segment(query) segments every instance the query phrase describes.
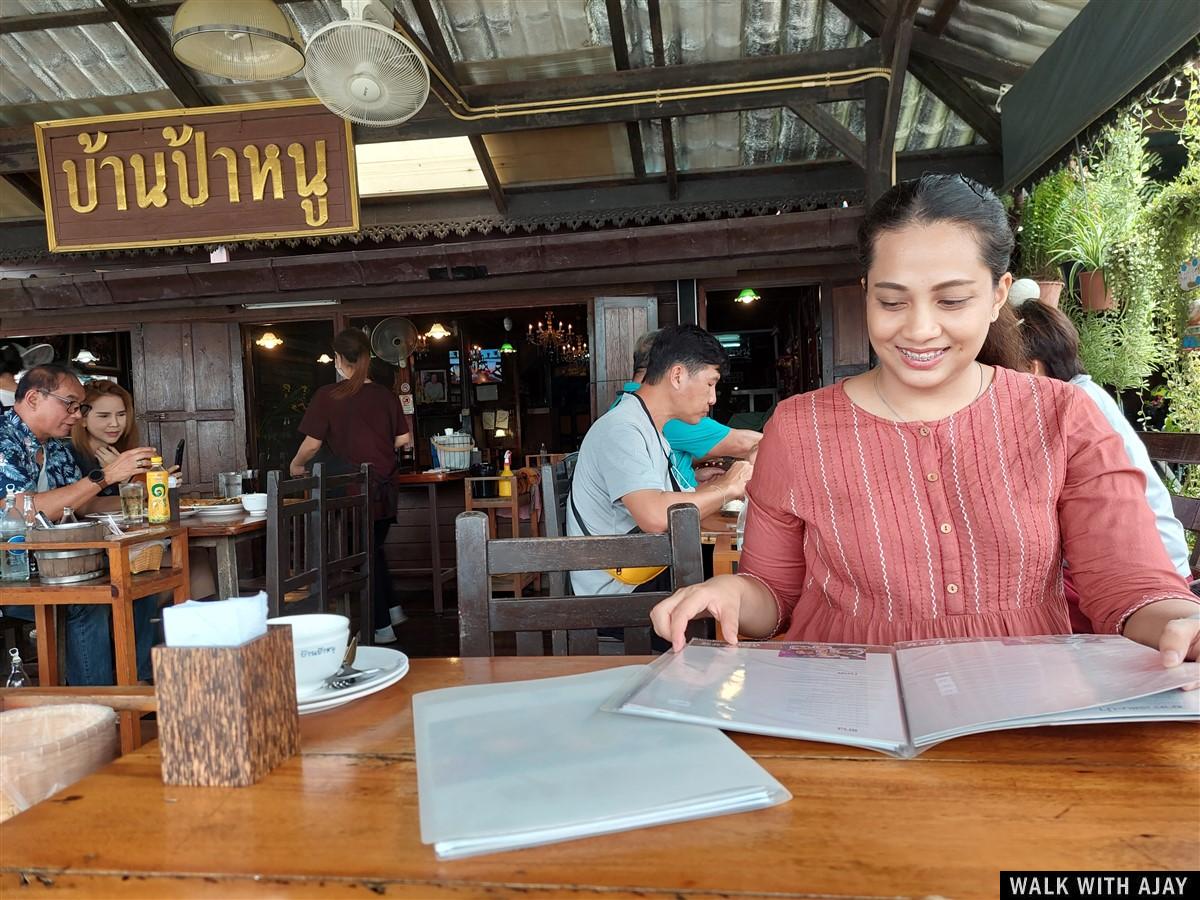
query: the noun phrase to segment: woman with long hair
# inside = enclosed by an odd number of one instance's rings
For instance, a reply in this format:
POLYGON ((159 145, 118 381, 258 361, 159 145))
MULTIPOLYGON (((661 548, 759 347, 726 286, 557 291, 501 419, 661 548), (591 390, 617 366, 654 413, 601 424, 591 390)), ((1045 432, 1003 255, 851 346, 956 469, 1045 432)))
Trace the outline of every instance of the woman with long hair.
POLYGON ((1023 372, 1015 316, 1007 304, 1013 236, 1003 205, 989 189, 958 175, 927 175, 891 188, 869 210, 859 230, 867 330, 879 363, 868 372, 780 403, 765 432, 748 492, 747 523, 739 573, 680 590, 651 612, 657 632, 681 650, 687 621, 706 611, 717 618, 725 636, 770 637, 781 633, 789 640, 887 644, 916 639, 1070 633, 1062 583, 1062 558, 1069 559, 1083 611, 1102 633, 1117 633, 1160 650, 1165 667, 1196 657, 1200 641, 1200 608, 1163 548, 1144 494, 1144 481, 1096 406, 1076 387, 1023 372))
POLYGON ((349 327, 338 334, 333 343, 335 368, 342 381, 317 389, 299 427, 304 438, 288 470, 296 478, 304 475, 310 462, 325 445, 336 462, 347 468, 356 468, 370 462, 374 483, 373 536, 376 576, 373 602, 376 644, 396 641, 394 627, 407 619, 401 606, 393 603, 390 579, 382 547, 395 517, 397 492, 391 480, 398 467, 395 451, 411 443, 410 429, 396 393, 370 378, 371 358, 369 341, 362 331, 349 327))
MULTIPOLYGON (((86 385, 83 405, 91 409, 72 426, 71 438, 72 448, 81 472, 86 472, 107 466, 126 450, 141 446, 139 431, 135 418, 133 400, 130 394, 117 383, 106 380, 93 380, 86 385)), ((116 496, 119 492, 119 482, 108 485, 100 492, 100 496, 116 496)))

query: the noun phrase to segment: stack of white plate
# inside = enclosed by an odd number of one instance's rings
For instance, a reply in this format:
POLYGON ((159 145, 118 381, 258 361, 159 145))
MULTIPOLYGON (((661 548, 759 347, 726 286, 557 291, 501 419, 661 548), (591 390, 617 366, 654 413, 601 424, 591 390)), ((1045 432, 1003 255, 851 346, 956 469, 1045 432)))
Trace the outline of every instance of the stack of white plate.
POLYGON ((323 685, 299 696, 299 713, 303 715, 337 707, 385 689, 403 678, 409 668, 409 661, 406 655, 399 651, 382 647, 359 647, 353 665, 359 669, 380 668, 381 671, 349 687, 336 689, 323 685))

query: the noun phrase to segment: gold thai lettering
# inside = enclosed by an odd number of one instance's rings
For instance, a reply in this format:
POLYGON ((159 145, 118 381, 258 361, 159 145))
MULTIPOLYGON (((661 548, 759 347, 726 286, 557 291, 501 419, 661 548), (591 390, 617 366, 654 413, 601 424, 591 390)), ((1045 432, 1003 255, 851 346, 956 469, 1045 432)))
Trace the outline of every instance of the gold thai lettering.
POLYGON ((167 204, 166 188, 167 182, 165 159, 164 152, 156 151, 153 155, 155 186, 147 190, 146 163, 141 153, 133 154, 130 159, 130 164, 133 169, 138 207, 144 209, 150 206, 161 208, 167 204))
MULTIPOLYGON (((86 203, 81 202, 77 163, 73 160, 65 160, 61 165, 62 170, 66 173, 68 181, 68 196, 71 207, 77 213, 86 214, 96 209, 99 199, 98 192, 96 159, 90 155, 84 160, 85 184, 88 199, 86 203)), ((77 141, 87 154, 95 154, 102 150, 106 144, 108 137, 106 133, 98 131, 94 137, 86 133, 77 134, 77 141)))
POLYGON ((314 201, 310 197, 301 201, 301 205, 305 213, 306 224, 312 227, 317 227, 324 224, 328 218, 327 199, 324 197, 319 197, 316 202, 317 206, 317 211, 314 216, 314 201))
POLYGON ((128 210, 125 165, 123 158, 113 155, 109 155, 102 159, 99 165, 101 170, 107 165, 113 170, 114 187, 117 209, 123 211, 128 210))
POLYGON ((288 148, 288 155, 293 159, 296 190, 300 197, 305 198, 317 197, 316 203, 311 199, 302 199, 301 205, 305 212, 306 223, 311 227, 318 227, 328 220, 328 206, 326 198, 328 191, 327 179, 326 144, 324 140, 318 140, 315 145, 316 167, 312 179, 308 179, 305 147, 299 143, 291 143, 288 148))
POLYGON ((104 132, 97 132, 95 138, 86 133, 80 133, 77 137, 78 142, 84 149, 87 154, 94 154, 100 152, 107 145, 108 135, 104 132))
POLYGON ((250 164, 250 174, 253 200, 258 201, 263 199, 267 178, 270 177, 272 181, 272 196, 278 200, 284 199, 284 193, 280 157, 280 147, 273 143, 267 145, 265 151, 265 160, 261 159, 259 148, 254 145, 247 145, 242 152, 250 164))
POLYGON ((85 160, 86 182, 88 203, 81 203, 76 161, 70 160, 63 161, 62 168, 67 175, 68 181, 68 195, 71 208, 78 213, 84 214, 89 213, 96 208, 98 201, 98 195, 96 181, 96 160, 90 157, 85 160))
POLYGON ((312 179, 308 179, 306 162, 305 147, 299 143, 293 143, 288 146, 288 153, 294 163, 296 186, 297 193, 302 197, 324 197, 328 194, 327 177, 326 143, 323 139, 315 142, 316 169, 312 179))
POLYGON ((181 202, 191 207, 201 206, 206 203, 209 197, 206 140, 205 131, 193 131, 192 126, 184 124, 179 131, 170 126, 164 127, 162 131, 163 136, 173 148, 183 147, 194 138, 193 152, 196 170, 196 191, 193 195, 190 190, 187 156, 182 149, 174 149, 171 155, 179 182, 179 194, 181 202))
POLYGON ((225 159, 228 183, 229 202, 234 203, 240 202, 238 159, 236 152, 228 147, 218 147, 211 155, 213 159, 220 157, 225 159))

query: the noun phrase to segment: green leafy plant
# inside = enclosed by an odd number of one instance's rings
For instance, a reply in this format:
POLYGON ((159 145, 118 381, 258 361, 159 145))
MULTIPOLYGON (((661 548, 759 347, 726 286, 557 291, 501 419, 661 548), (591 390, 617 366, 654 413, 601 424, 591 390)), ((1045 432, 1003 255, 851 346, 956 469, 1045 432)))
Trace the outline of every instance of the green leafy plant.
POLYGON ((1075 187, 1075 182, 1070 172, 1064 168, 1050 174, 1035 184, 1022 206, 1020 225, 1021 275, 1041 280, 1059 280, 1061 273, 1053 257, 1062 243, 1064 215, 1068 201, 1075 187))

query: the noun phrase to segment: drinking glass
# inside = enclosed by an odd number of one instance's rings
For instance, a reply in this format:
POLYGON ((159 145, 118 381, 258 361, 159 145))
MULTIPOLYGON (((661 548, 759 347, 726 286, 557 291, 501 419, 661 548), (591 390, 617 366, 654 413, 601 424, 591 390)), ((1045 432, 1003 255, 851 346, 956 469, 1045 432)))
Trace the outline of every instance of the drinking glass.
POLYGON ((122 514, 125 520, 132 523, 141 522, 145 515, 145 488, 141 482, 130 482, 121 485, 119 490, 120 494, 122 514))

